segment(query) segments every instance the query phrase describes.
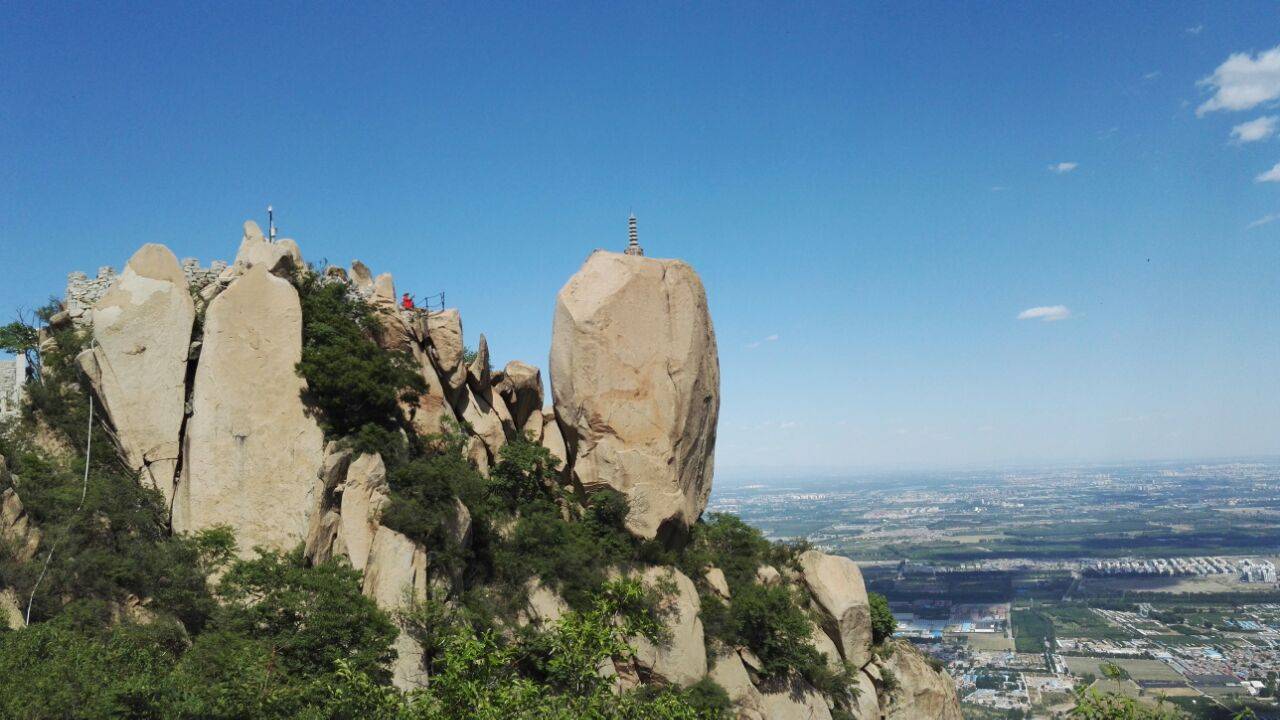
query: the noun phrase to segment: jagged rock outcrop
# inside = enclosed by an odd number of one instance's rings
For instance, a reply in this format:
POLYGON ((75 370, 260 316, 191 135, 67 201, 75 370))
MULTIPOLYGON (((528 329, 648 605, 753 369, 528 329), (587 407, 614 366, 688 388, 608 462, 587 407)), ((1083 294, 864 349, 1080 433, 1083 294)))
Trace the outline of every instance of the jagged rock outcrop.
POLYGON ((269 272, 287 278, 305 265, 298 245, 292 239, 285 239, 275 242, 268 241, 257 224, 252 220, 244 222, 244 234, 233 265, 234 272, 241 274, 253 267, 261 265, 269 272))
POLYGON ((0 627, 6 627, 11 630, 19 630, 26 626, 24 613, 16 594, 12 588, 2 588, 0 592, 0 627))
POLYGON ((858 667, 865 665, 869 657, 872 638, 869 602, 861 574, 856 564, 847 558, 830 555, 814 550, 804 552, 798 558, 803 574, 803 580, 814 600, 820 613, 822 627, 838 647, 844 659, 858 667))
POLYGON ((161 244, 145 244, 129 260, 106 293, 93 308, 93 345, 76 359, 90 381, 114 432, 114 438, 126 462, 147 486, 161 490, 167 504, 172 502, 186 395, 187 364, 196 309, 185 276, 174 254, 161 244))
POLYGON ((537 367, 518 361, 509 361, 501 372, 501 377, 496 386, 510 413, 515 428, 536 442, 542 439, 545 422, 542 412, 543 402, 543 385, 540 371, 537 367))
POLYGON ((323 434, 301 399, 306 383, 294 370, 301 356, 301 311, 296 289, 287 281, 271 274, 265 264, 254 265, 211 302, 206 315, 202 348, 195 375, 190 417, 185 434, 183 471, 175 497, 172 520, 175 531, 187 532, 222 524, 235 528, 241 554, 249 556, 256 545, 285 551, 306 539, 310 518, 316 507, 315 480, 322 458, 323 434))
POLYGON ((831 720, 832 716, 824 696, 800 677, 793 676, 783 681, 768 684, 768 691, 761 694, 765 717, 769 720, 831 720))
POLYGON ((381 457, 376 454, 362 454, 351 463, 341 490, 339 536, 343 551, 356 569, 363 571, 370 557, 374 538, 379 528, 382 510, 390 500, 385 467, 381 457))
MULTIPOLYGON (((364 570, 363 592, 377 603, 380 607, 393 613, 406 609, 413 603, 427 597, 427 557, 423 549, 407 537, 380 525, 373 538, 364 570)), ((427 680, 422 661, 423 651, 418 642, 402 629, 393 644, 398 656, 392 666, 393 683, 402 690, 422 687, 427 680)))
MULTIPOLYGON (((42 535, 40 531, 31 521, 16 491, 12 488, 5 488, 0 495, 0 539, 11 551, 15 560, 19 563, 25 563, 35 556, 38 550, 42 535)), ((0 472, 3 472, 4 457, 0 455, 0 472)))
POLYGON ((548 410, 543 413, 544 426, 541 439, 541 443, 550 453, 557 462, 555 469, 561 471, 566 469, 569 456, 561 431, 553 412, 548 410))
POLYGON ((463 330, 459 313, 454 309, 447 309, 441 312, 429 314, 426 322, 430 348, 429 354, 445 385, 452 391, 456 391, 466 383, 468 373, 464 358, 463 330))
POLYGON ((647 539, 691 525, 702 514, 710 491, 719 400, 719 371, 716 344, 703 286, 696 273, 684 262, 596 251, 559 292, 554 320, 550 371, 555 410, 574 461, 573 476, 587 491, 609 487, 629 497, 631 508, 626 527, 638 537, 647 539))
POLYGON ((763 696, 753 683, 738 653, 731 649, 717 656, 713 663, 708 676, 725 690, 733 707, 736 717, 740 720, 768 720, 763 696))
POLYGON ((852 705, 851 711, 856 720, 880 720, 881 716, 879 701, 875 684, 866 672, 858 671, 856 675, 856 685, 854 691, 855 695, 852 705))
POLYGON ((880 704, 886 720, 915 720, 925 718, 932 720, 963 720, 953 680, 945 673, 934 669, 918 649, 906 642, 896 642, 892 653, 884 663, 884 667, 892 671, 896 683, 891 691, 881 693, 880 704))
POLYGON ((651 567, 644 570, 640 576, 642 582, 648 587, 667 591, 660 602, 658 612, 667 632, 666 642, 655 643, 643 637, 633 638, 631 643, 635 651, 635 661, 644 674, 658 678, 665 682, 680 686, 692 685, 707 674, 707 662, 703 626, 699 616, 700 604, 696 588, 689 578, 674 568, 651 567))

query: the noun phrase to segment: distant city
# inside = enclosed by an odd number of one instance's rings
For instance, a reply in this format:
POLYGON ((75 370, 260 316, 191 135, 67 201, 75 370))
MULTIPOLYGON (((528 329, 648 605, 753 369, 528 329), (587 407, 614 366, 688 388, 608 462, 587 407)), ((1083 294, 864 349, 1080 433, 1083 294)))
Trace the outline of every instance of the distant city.
POLYGON ((886 595, 899 621, 899 633, 942 659, 958 682, 967 718, 1053 718, 1070 711, 1074 689, 1086 683, 1131 695, 1143 702, 1178 706, 1194 717, 1224 717, 1247 707, 1261 718, 1280 716, 1276 700, 1280 653, 1280 460, 1199 463, 1162 463, 990 472, 885 473, 779 481, 719 479, 708 511, 734 512, 775 539, 802 539, 859 561, 870 590, 886 595), (1120 677, 1106 678, 1103 663, 1114 663, 1120 677))

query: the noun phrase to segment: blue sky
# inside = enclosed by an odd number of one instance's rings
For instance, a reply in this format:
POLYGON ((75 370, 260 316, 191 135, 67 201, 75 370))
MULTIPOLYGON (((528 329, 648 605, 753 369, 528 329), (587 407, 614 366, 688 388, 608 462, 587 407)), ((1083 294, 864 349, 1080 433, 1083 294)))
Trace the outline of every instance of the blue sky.
POLYGON ((363 261, 420 295, 444 290, 462 312, 469 341, 485 331, 496 358, 546 363, 555 293, 592 248, 624 245, 626 215, 634 210, 649 255, 683 257, 701 271, 720 341, 723 390, 719 466, 880 467, 1280 454, 1280 182, 1264 181, 1280 156, 1273 117, 1279 114, 1280 10, 1276 3, 772 4, 728 4, 382 4, 366 9, 326 3, 128 7, 6 2, 0 14, 0 239, 5 267, 0 310, 6 314, 60 291, 69 270, 121 264, 144 241, 166 242, 180 257, 231 258, 242 221, 275 204, 283 234, 298 239, 308 260, 363 261))

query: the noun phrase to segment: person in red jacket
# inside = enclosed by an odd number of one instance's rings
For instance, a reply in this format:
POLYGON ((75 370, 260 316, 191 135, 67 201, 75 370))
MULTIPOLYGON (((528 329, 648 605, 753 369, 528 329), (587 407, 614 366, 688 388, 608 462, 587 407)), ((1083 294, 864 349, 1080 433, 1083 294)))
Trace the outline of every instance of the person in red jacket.
POLYGON ((406 292, 402 294, 401 305, 404 310, 411 311, 415 309, 415 304, 410 294, 406 292))

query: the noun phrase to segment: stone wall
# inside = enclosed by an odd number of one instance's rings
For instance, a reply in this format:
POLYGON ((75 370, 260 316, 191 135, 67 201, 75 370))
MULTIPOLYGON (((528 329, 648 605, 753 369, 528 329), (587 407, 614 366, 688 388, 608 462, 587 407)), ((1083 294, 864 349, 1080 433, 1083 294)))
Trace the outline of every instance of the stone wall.
POLYGON ((19 355, 11 359, 0 361, 0 418, 10 417, 19 413, 27 373, 25 356, 19 355))
MULTIPOLYGON (((85 272, 77 271, 68 274, 64 300, 65 309, 73 321, 78 325, 88 325, 92 319, 88 312, 109 289, 117 274, 114 268, 106 265, 98 269, 96 277, 90 278, 85 272)), ((181 263, 181 267, 191 291, 197 293, 214 280, 227 268, 227 262, 219 260, 212 261, 208 267, 202 267, 197 258, 184 258, 181 263)))

